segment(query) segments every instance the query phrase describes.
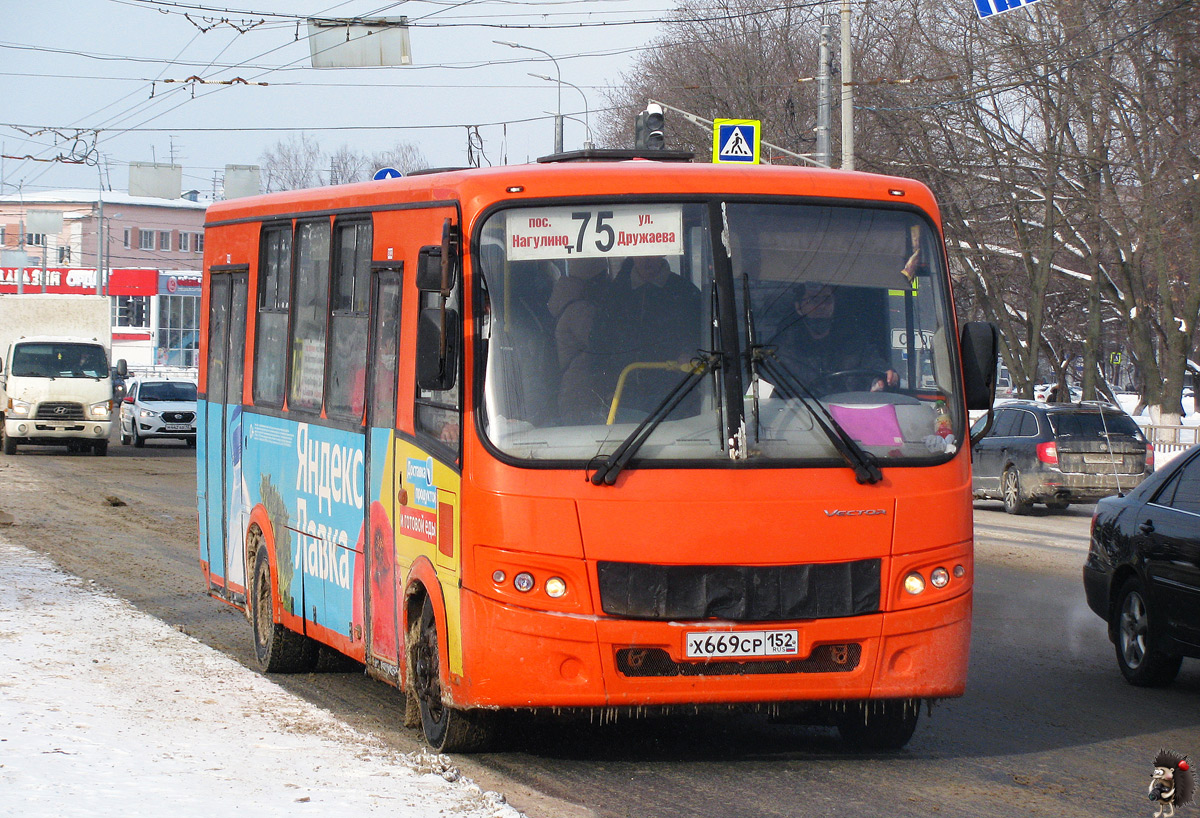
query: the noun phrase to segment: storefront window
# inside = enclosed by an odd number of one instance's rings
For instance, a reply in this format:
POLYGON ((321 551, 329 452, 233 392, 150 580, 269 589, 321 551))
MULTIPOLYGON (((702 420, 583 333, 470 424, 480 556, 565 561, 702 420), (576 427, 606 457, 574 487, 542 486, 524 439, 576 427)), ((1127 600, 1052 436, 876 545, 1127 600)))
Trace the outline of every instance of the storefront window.
POLYGON ((159 297, 159 326, 156 344, 157 363, 162 365, 193 368, 197 366, 197 354, 199 339, 199 319, 200 297, 192 295, 164 295, 159 297))

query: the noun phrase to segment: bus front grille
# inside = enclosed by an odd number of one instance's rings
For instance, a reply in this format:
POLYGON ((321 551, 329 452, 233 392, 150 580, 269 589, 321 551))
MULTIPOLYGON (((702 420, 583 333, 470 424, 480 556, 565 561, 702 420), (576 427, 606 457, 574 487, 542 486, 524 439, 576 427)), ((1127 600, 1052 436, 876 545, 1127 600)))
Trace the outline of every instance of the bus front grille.
POLYGON ((845 644, 815 646, 809 658, 783 660, 777 659, 746 661, 718 660, 675 662, 665 650, 658 648, 624 648, 615 652, 618 671, 627 677, 723 676, 746 675, 813 673, 849 673, 858 667, 862 651, 861 644, 845 644))
POLYGON ((856 616, 879 612, 881 601, 881 560, 867 559, 849 562, 770 566, 702 565, 659 565, 600 561, 597 566, 602 610, 606 615, 651 620, 721 620, 735 622, 789 621, 856 616))

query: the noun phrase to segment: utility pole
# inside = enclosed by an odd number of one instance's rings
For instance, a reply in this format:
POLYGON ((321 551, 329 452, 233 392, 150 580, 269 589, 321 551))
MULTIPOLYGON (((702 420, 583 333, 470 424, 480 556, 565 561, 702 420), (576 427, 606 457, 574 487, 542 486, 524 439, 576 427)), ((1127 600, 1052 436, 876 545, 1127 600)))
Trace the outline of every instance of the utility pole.
POLYGON ((849 0, 841 0, 841 80, 842 84, 841 103, 842 157, 842 169, 854 171, 853 97, 853 72, 851 55, 850 10, 849 0))
POLYGON ((19 232, 19 239, 18 246, 20 253, 20 263, 18 271, 17 288, 17 294, 20 295, 24 293, 24 281, 25 267, 27 260, 25 252, 25 228, 23 196, 23 189, 20 183, 18 185, 18 193, 20 205, 19 232))
POLYGON ((831 118, 831 98, 830 43, 831 29, 829 25, 823 22, 820 31, 818 83, 818 117, 816 131, 816 160, 825 167, 832 167, 830 140, 831 118))
POLYGON ((96 295, 102 295, 102 284, 104 277, 104 265, 105 235, 103 201, 103 181, 102 172, 98 164, 98 216, 96 260, 97 264, 96 277, 96 295))
POLYGON ((25 265, 27 260, 25 252, 25 228, 23 202, 19 222, 19 241, 18 245, 21 256, 20 266, 18 270, 17 289, 17 294, 20 295, 24 293, 24 283, 25 265))

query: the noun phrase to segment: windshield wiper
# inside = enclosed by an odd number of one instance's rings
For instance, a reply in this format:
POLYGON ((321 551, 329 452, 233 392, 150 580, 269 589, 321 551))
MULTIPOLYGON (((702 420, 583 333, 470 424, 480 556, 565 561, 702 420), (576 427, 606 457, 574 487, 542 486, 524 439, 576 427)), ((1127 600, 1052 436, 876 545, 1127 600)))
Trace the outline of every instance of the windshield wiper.
POLYGON ((610 455, 600 464, 590 478, 593 485, 613 485, 620 473, 635 453, 661 423, 695 387, 705 375, 719 365, 720 355, 716 353, 704 353, 700 358, 694 359, 690 369, 610 455))
POLYGON ((854 472, 859 484, 874 484, 884 479, 876 457, 862 448, 835 419, 825 406, 800 379, 787 369, 775 354, 773 347, 756 346, 751 347, 751 359, 758 361, 769 376, 789 388, 793 394, 808 410, 814 421, 854 472))
POLYGON ((752 399, 752 411, 755 442, 759 440, 761 431, 760 426, 759 373, 760 369, 759 365, 762 361, 761 348, 756 345, 757 337, 754 314, 751 299, 749 278, 748 274, 743 274, 743 292, 745 331, 745 345, 748 371, 750 376, 750 388, 749 392, 752 399))

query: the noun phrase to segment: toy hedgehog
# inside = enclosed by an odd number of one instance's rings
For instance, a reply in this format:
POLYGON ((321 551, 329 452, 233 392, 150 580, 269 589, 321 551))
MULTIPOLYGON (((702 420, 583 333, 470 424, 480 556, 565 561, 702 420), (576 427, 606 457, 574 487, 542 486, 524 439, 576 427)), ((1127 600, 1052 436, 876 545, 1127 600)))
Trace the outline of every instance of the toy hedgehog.
POLYGON ((1154 818, 1172 818, 1176 805, 1184 805, 1192 803, 1195 791, 1195 778, 1185 755, 1161 748, 1154 761, 1154 769, 1148 792, 1148 798, 1158 806, 1154 818))

